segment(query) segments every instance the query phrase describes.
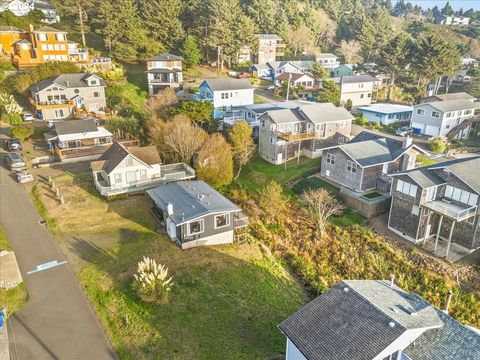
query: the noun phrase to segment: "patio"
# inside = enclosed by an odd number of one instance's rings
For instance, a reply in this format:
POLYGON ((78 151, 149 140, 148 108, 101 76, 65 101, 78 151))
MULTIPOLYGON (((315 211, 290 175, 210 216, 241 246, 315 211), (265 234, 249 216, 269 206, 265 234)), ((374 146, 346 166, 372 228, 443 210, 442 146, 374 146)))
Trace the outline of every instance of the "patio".
POLYGON ((448 240, 443 239, 439 237, 436 249, 435 248, 435 237, 431 237, 426 240, 425 244, 420 243, 419 246, 428 252, 438 257, 443 258, 447 261, 451 263, 456 262, 465 256, 473 252, 453 242, 450 244, 450 248, 448 249, 448 244, 448 240), (448 255, 446 258, 447 250, 448 250, 448 255))

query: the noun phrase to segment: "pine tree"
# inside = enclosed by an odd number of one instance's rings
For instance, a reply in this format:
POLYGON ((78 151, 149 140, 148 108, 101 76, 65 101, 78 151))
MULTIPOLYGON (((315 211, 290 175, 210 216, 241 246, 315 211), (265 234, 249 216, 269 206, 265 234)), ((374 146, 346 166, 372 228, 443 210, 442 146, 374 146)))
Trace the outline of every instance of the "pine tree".
POLYGON ((201 51, 195 38, 193 35, 188 35, 185 39, 182 50, 182 52, 184 59, 184 63, 187 69, 189 69, 199 64, 202 56, 201 51))
POLYGON ((331 102, 336 106, 340 106, 340 90, 336 84, 334 80, 323 80, 322 83, 321 88, 317 90, 316 94, 316 101, 322 103, 327 102, 331 102))
POLYGON ((272 33, 276 31, 277 8, 274 0, 252 0, 247 9, 247 14, 253 21, 256 25, 258 32, 263 33, 272 33))

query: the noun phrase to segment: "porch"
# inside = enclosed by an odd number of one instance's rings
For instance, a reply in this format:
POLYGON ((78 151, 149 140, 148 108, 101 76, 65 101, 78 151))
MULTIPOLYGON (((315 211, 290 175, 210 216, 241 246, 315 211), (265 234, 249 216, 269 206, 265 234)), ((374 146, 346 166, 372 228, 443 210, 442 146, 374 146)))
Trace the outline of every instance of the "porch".
POLYGON ((426 208, 435 212, 441 215, 443 215, 453 220, 458 221, 462 221, 476 215, 477 210, 477 206, 464 206, 457 204, 446 202, 442 200, 434 200, 432 201, 427 201, 421 205, 426 208))
POLYGON ((242 212, 241 212, 234 214, 234 229, 239 229, 247 227, 249 223, 248 217, 242 212))
POLYGON ((66 159, 85 157, 90 157, 96 155, 100 155, 104 153, 112 144, 108 142, 107 144, 97 145, 93 145, 80 147, 70 148, 61 149, 57 147, 54 148, 54 152, 57 158, 62 161, 66 159))
POLYGON ((450 246, 448 240, 441 238, 439 238, 437 243, 435 236, 432 236, 423 243, 419 245, 425 250, 430 253, 438 257, 443 258, 447 261, 451 263, 456 262, 465 256, 471 253, 472 251, 467 249, 460 245, 456 243, 451 243, 450 246))

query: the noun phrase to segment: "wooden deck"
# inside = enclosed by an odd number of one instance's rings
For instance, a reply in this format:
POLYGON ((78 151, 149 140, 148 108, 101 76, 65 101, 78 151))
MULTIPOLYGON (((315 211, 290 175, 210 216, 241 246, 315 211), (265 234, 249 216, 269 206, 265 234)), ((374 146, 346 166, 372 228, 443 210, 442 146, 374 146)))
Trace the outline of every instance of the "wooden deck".
POLYGON ((286 140, 288 142, 293 142, 297 141, 310 140, 315 138, 316 136, 316 132, 306 132, 298 133, 286 132, 277 132, 277 137, 280 139, 286 140))

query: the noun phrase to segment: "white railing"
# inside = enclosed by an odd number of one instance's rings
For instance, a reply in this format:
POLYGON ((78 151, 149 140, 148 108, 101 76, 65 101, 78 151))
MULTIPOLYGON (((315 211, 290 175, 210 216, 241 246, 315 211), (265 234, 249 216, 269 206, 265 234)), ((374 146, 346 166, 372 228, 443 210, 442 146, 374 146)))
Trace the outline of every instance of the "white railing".
POLYGON ((248 120, 246 119, 242 116, 232 116, 228 117, 224 117, 223 119, 223 123, 229 125, 229 126, 233 126, 236 122, 241 121, 245 121, 252 127, 256 127, 260 125, 260 121, 256 120, 248 120))
POLYGON ((429 201, 423 204, 423 205, 434 211, 445 215, 455 219, 455 220, 460 221, 465 219, 476 214, 477 210, 477 206, 473 206, 468 208, 462 209, 455 205, 447 204, 440 201, 429 201))

